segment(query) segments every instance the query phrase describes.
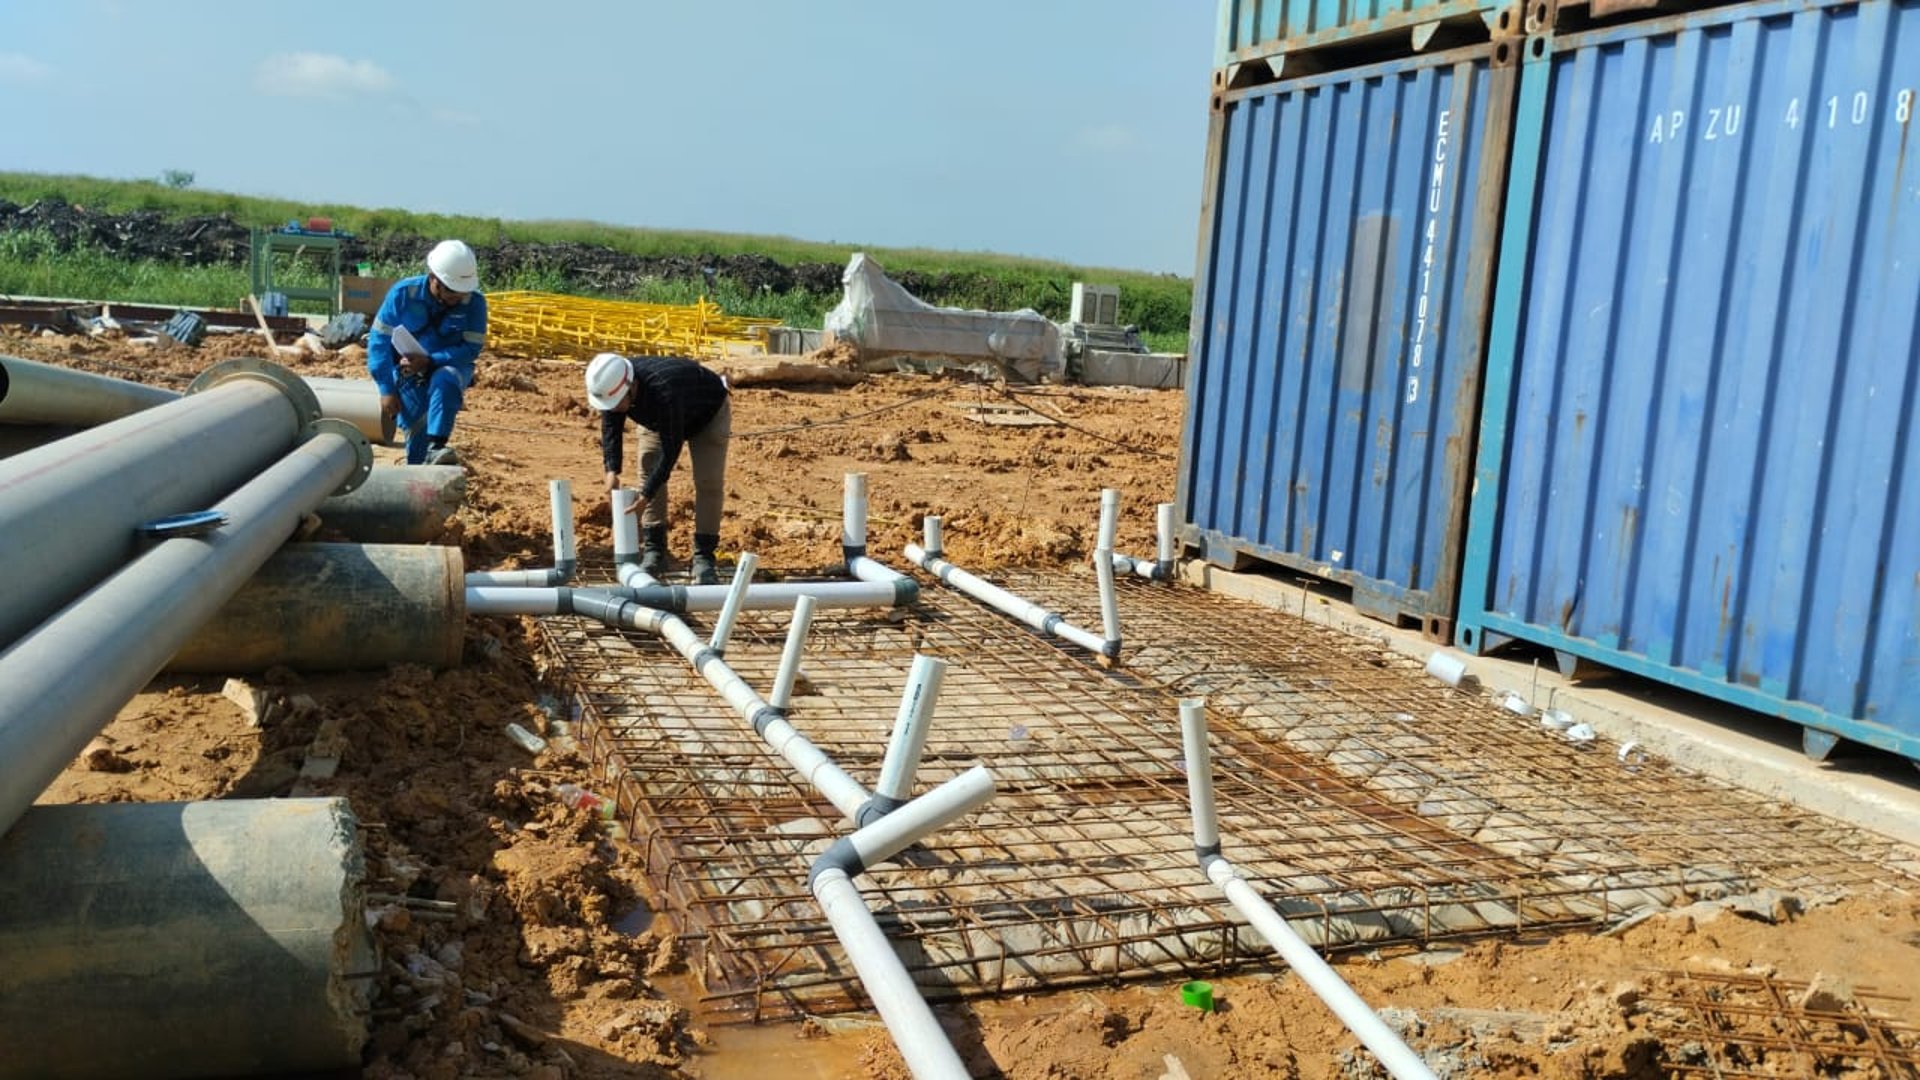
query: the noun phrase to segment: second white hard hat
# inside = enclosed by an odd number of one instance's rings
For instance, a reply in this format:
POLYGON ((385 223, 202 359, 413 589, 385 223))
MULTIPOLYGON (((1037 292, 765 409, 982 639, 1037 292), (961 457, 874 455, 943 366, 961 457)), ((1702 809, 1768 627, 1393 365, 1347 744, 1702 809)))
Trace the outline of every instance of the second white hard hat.
POLYGON ((587 367, 585 378, 587 395, 593 408, 602 411, 610 411, 618 408, 633 382, 632 365, 626 357, 615 353, 601 353, 594 357, 587 367))

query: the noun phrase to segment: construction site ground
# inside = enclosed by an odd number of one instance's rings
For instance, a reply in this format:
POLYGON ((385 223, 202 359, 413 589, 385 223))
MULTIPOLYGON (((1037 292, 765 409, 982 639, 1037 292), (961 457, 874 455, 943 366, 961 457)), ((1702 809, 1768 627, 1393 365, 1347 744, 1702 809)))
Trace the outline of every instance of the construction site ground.
MULTIPOLYGON (((915 971, 953 996, 937 1010, 976 1074, 1022 1077, 1378 1076, 1355 1040, 1226 908, 1194 863, 1175 705, 1184 696, 1208 699, 1227 854, 1307 933, 1331 947, 1338 970, 1447 1076, 1912 1076, 1920 1065, 1920 854, 1895 818, 1845 820, 1785 801, 1789 780, 1735 787, 1740 774, 1608 725, 1585 746, 1421 673, 1418 642, 1345 619, 1289 579, 1266 587, 1271 607, 1190 587, 1122 583, 1125 664, 1108 670, 922 578, 925 600, 905 614, 822 612, 794 722, 869 783, 913 652, 951 662, 921 776, 924 788, 978 762, 996 769, 999 797, 864 884, 915 971), (1217 1012, 1182 1006, 1178 986, 1192 978, 1214 983, 1217 1012), (1652 756, 1616 753, 1627 737, 1656 747, 1652 756)), ((268 689, 317 702, 254 729, 213 678, 161 677, 118 715, 94 753, 64 773, 42 802, 343 795, 363 823, 383 966, 367 1077, 904 1077, 804 890, 808 862, 843 826, 659 643, 574 620, 473 619, 461 669, 256 677, 268 689), (621 797, 620 829, 560 804, 553 788, 569 780, 621 797), (322 723, 337 724, 340 770, 326 781, 299 777, 322 723), (506 737, 509 722, 550 733, 559 748, 534 759, 506 737)), ((943 515, 949 557, 1098 627, 1089 557, 1101 487, 1124 492, 1120 551, 1152 554, 1152 505, 1172 498, 1183 401, 1178 391, 995 386, 964 380, 885 374, 851 386, 738 388, 722 556, 750 550, 777 577, 835 572, 843 475, 871 477, 870 552, 898 568, 924 514, 943 515)), ((572 481, 584 580, 606 580, 610 537, 595 418, 583 402, 578 363, 483 358, 454 442, 472 475, 452 533, 472 569, 548 564, 547 480, 572 481)), ((261 354, 258 337, 215 337, 198 350, 0 332, 0 352, 179 388, 217 358, 261 354)), ((757 688, 770 680, 785 617, 746 616, 728 657, 757 688)), ((302 374, 359 376, 357 354, 278 356, 302 374)), ((682 468, 671 491, 675 554, 686 556, 692 496, 682 468)), ((1525 662, 1476 670, 1534 693, 1525 662)), ((1896 817, 1913 783, 1882 777, 1884 805, 1896 817)))

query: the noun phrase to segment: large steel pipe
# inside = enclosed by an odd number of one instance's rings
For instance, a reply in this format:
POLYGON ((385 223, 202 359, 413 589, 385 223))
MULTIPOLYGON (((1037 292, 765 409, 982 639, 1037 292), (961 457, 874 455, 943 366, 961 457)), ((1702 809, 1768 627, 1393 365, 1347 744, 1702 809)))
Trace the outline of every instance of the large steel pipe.
POLYGON ((461 660, 466 615, 463 559, 459 548, 404 545, 294 544, 277 551, 166 665, 170 672, 245 673, 283 666, 302 672, 381 669, 393 663, 412 663, 434 668, 456 667, 461 660))
POLYGON ((364 1043, 375 963, 364 919, 364 868, 357 826, 344 799, 292 799, 224 802, 53 806, 32 809, 0 842, 0 1058, 0 1078, 184 1077, 258 1075, 357 1068, 364 1043))
POLYGON ((396 418, 382 413, 378 386, 371 380, 308 376, 303 379, 317 396, 323 416, 345 420, 352 424, 372 442, 384 445, 393 443, 396 430, 396 418))
POLYGON ((0 423, 92 427, 173 401, 181 396, 178 391, 48 365, 9 356, 0 356, 0 423))
POLYGON ((0 647, 14 641, 137 554, 136 526, 149 520, 208 507, 287 453, 318 414, 318 403, 304 383, 285 369, 259 361, 232 361, 207 370, 186 396, 0 461, 0 647))
POLYGON ((466 471, 458 466, 376 466, 365 483, 351 493, 327 499, 317 510, 323 529, 359 543, 416 544, 437 540, 446 530, 447 522, 462 505, 466 487, 466 471))
POLYGON ((229 515, 226 526, 203 536, 166 539, 0 653, 0 832, 10 827, 62 769, 296 530, 302 517, 325 497, 371 469, 371 452, 363 436, 339 420, 318 420, 315 435, 213 508, 229 515))

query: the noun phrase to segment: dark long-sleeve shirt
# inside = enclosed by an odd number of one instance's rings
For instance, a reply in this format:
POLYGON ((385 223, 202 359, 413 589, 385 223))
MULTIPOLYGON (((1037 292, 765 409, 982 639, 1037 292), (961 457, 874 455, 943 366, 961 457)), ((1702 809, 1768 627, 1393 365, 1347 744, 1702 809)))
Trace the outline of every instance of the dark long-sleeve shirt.
POLYGON ((601 444, 604 468, 609 472, 621 472, 625 422, 628 418, 659 435, 661 445, 660 461, 645 479, 639 493, 642 500, 651 500, 666 483, 688 438, 703 429, 727 400, 728 389, 721 377, 692 360, 673 357, 630 356, 636 383, 625 411, 601 412, 601 444))

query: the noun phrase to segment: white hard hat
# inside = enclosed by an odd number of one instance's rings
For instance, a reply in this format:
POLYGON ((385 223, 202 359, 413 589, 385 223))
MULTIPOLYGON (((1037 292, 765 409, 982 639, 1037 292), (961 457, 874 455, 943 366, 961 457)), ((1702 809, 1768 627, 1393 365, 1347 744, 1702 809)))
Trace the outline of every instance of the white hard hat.
POLYGON ((479 286, 476 257, 472 249, 465 242, 458 240, 445 240, 436 245, 428 255, 427 265, 432 274, 446 287, 454 292, 469 293, 477 290, 479 286))
POLYGON ((591 406, 600 411, 611 411, 618 408, 634 380, 632 365, 626 357, 615 353, 601 353, 594 357, 587 367, 585 378, 587 394, 591 406))

